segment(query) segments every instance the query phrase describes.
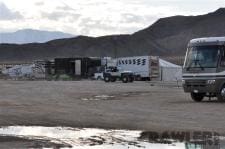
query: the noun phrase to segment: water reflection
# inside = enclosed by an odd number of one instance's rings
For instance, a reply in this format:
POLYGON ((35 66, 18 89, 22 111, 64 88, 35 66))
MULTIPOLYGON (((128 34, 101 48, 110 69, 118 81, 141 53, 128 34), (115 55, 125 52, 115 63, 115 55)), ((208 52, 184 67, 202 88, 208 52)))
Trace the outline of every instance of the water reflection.
POLYGON ((26 126, 11 126, 9 127, 4 127, 0 128, 0 148, 5 147, 1 145, 9 146, 13 144, 18 146, 21 148, 52 148, 63 148, 86 149, 128 149, 126 148, 135 149, 145 148, 158 149, 221 149, 225 148, 225 144, 223 139, 218 133, 210 132, 165 132, 161 133, 153 132, 131 131, 127 130, 108 130, 104 129, 82 128, 60 127, 48 127, 34 126, 30 127, 26 126), (7 136, 7 142, 3 138, 7 136), (21 139, 15 139, 15 137, 19 138, 21 139), (30 143, 33 142, 33 144, 30 143))

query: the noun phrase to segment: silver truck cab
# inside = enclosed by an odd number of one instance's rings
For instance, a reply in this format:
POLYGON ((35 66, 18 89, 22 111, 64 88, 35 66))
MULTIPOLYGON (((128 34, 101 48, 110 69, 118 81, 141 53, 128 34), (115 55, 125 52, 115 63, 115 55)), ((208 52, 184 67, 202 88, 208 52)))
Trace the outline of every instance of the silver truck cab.
POLYGON ((182 82, 183 86, 185 92, 190 92, 193 100, 198 102, 202 101, 204 97, 217 97, 217 99, 221 101, 225 101, 225 37, 210 37, 206 38, 202 38, 194 39, 189 42, 187 50, 183 67, 183 78, 182 82))

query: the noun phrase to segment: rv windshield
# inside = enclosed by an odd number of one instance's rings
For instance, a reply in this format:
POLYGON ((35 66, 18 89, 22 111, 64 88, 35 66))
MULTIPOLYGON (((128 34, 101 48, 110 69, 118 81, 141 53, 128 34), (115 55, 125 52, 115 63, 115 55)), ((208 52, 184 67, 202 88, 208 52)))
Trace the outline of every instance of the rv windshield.
POLYGON ((197 46, 195 47, 190 47, 188 50, 188 51, 185 64, 184 66, 188 69, 191 68, 202 68, 200 69, 209 68, 214 68, 216 67, 218 62, 218 58, 220 50, 219 46, 197 46))

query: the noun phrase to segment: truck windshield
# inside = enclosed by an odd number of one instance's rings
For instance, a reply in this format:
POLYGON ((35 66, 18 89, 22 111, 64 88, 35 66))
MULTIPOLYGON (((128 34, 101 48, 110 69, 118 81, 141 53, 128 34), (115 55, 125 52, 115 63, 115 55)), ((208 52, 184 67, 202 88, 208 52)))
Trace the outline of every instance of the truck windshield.
POLYGON ((194 47, 190 47, 188 50, 188 51, 184 67, 188 68, 186 69, 195 68, 202 68, 200 69, 209 68, 213 68, 217 67, 218 59, 220 48, 219 46, 198 46, 194 47))

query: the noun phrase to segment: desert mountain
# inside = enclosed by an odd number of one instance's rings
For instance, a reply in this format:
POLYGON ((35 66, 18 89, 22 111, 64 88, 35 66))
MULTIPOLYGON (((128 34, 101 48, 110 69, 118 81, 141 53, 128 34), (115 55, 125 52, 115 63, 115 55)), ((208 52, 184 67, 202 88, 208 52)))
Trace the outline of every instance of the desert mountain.
POLYGON ((186 46, 189 40, 193 38, 201 37, 218 36, 225 36, 225 8, 221 8, 216 11, 208 14, 197 16, 177 16, 162 18, 157 21, 153 24, 147 28, 130 35, 117 35, 98 37, 97 38, 84 36, 79 36, 74 38, 53 40, 45 43, 34 43, 18 45, 14 44, 0 44, 0 61, 30 61, 40 59, 51 59, 57 57, 64 57, 87 56, 110 56, 114 57, 125 56, 149 55, 170 56, 184 56, 186 50, 186 46))
POLYGON ((45 31, 29 29, 25 29, 23 30, 19 30, 15 32, 9 33, 0 33, 0 43, 14 43, 18 44, 33 43, 43 43, 51 40, 63 38, 69 38, 74 37, 74 35, 68 34, 61 32, 55 32, 45 31))

